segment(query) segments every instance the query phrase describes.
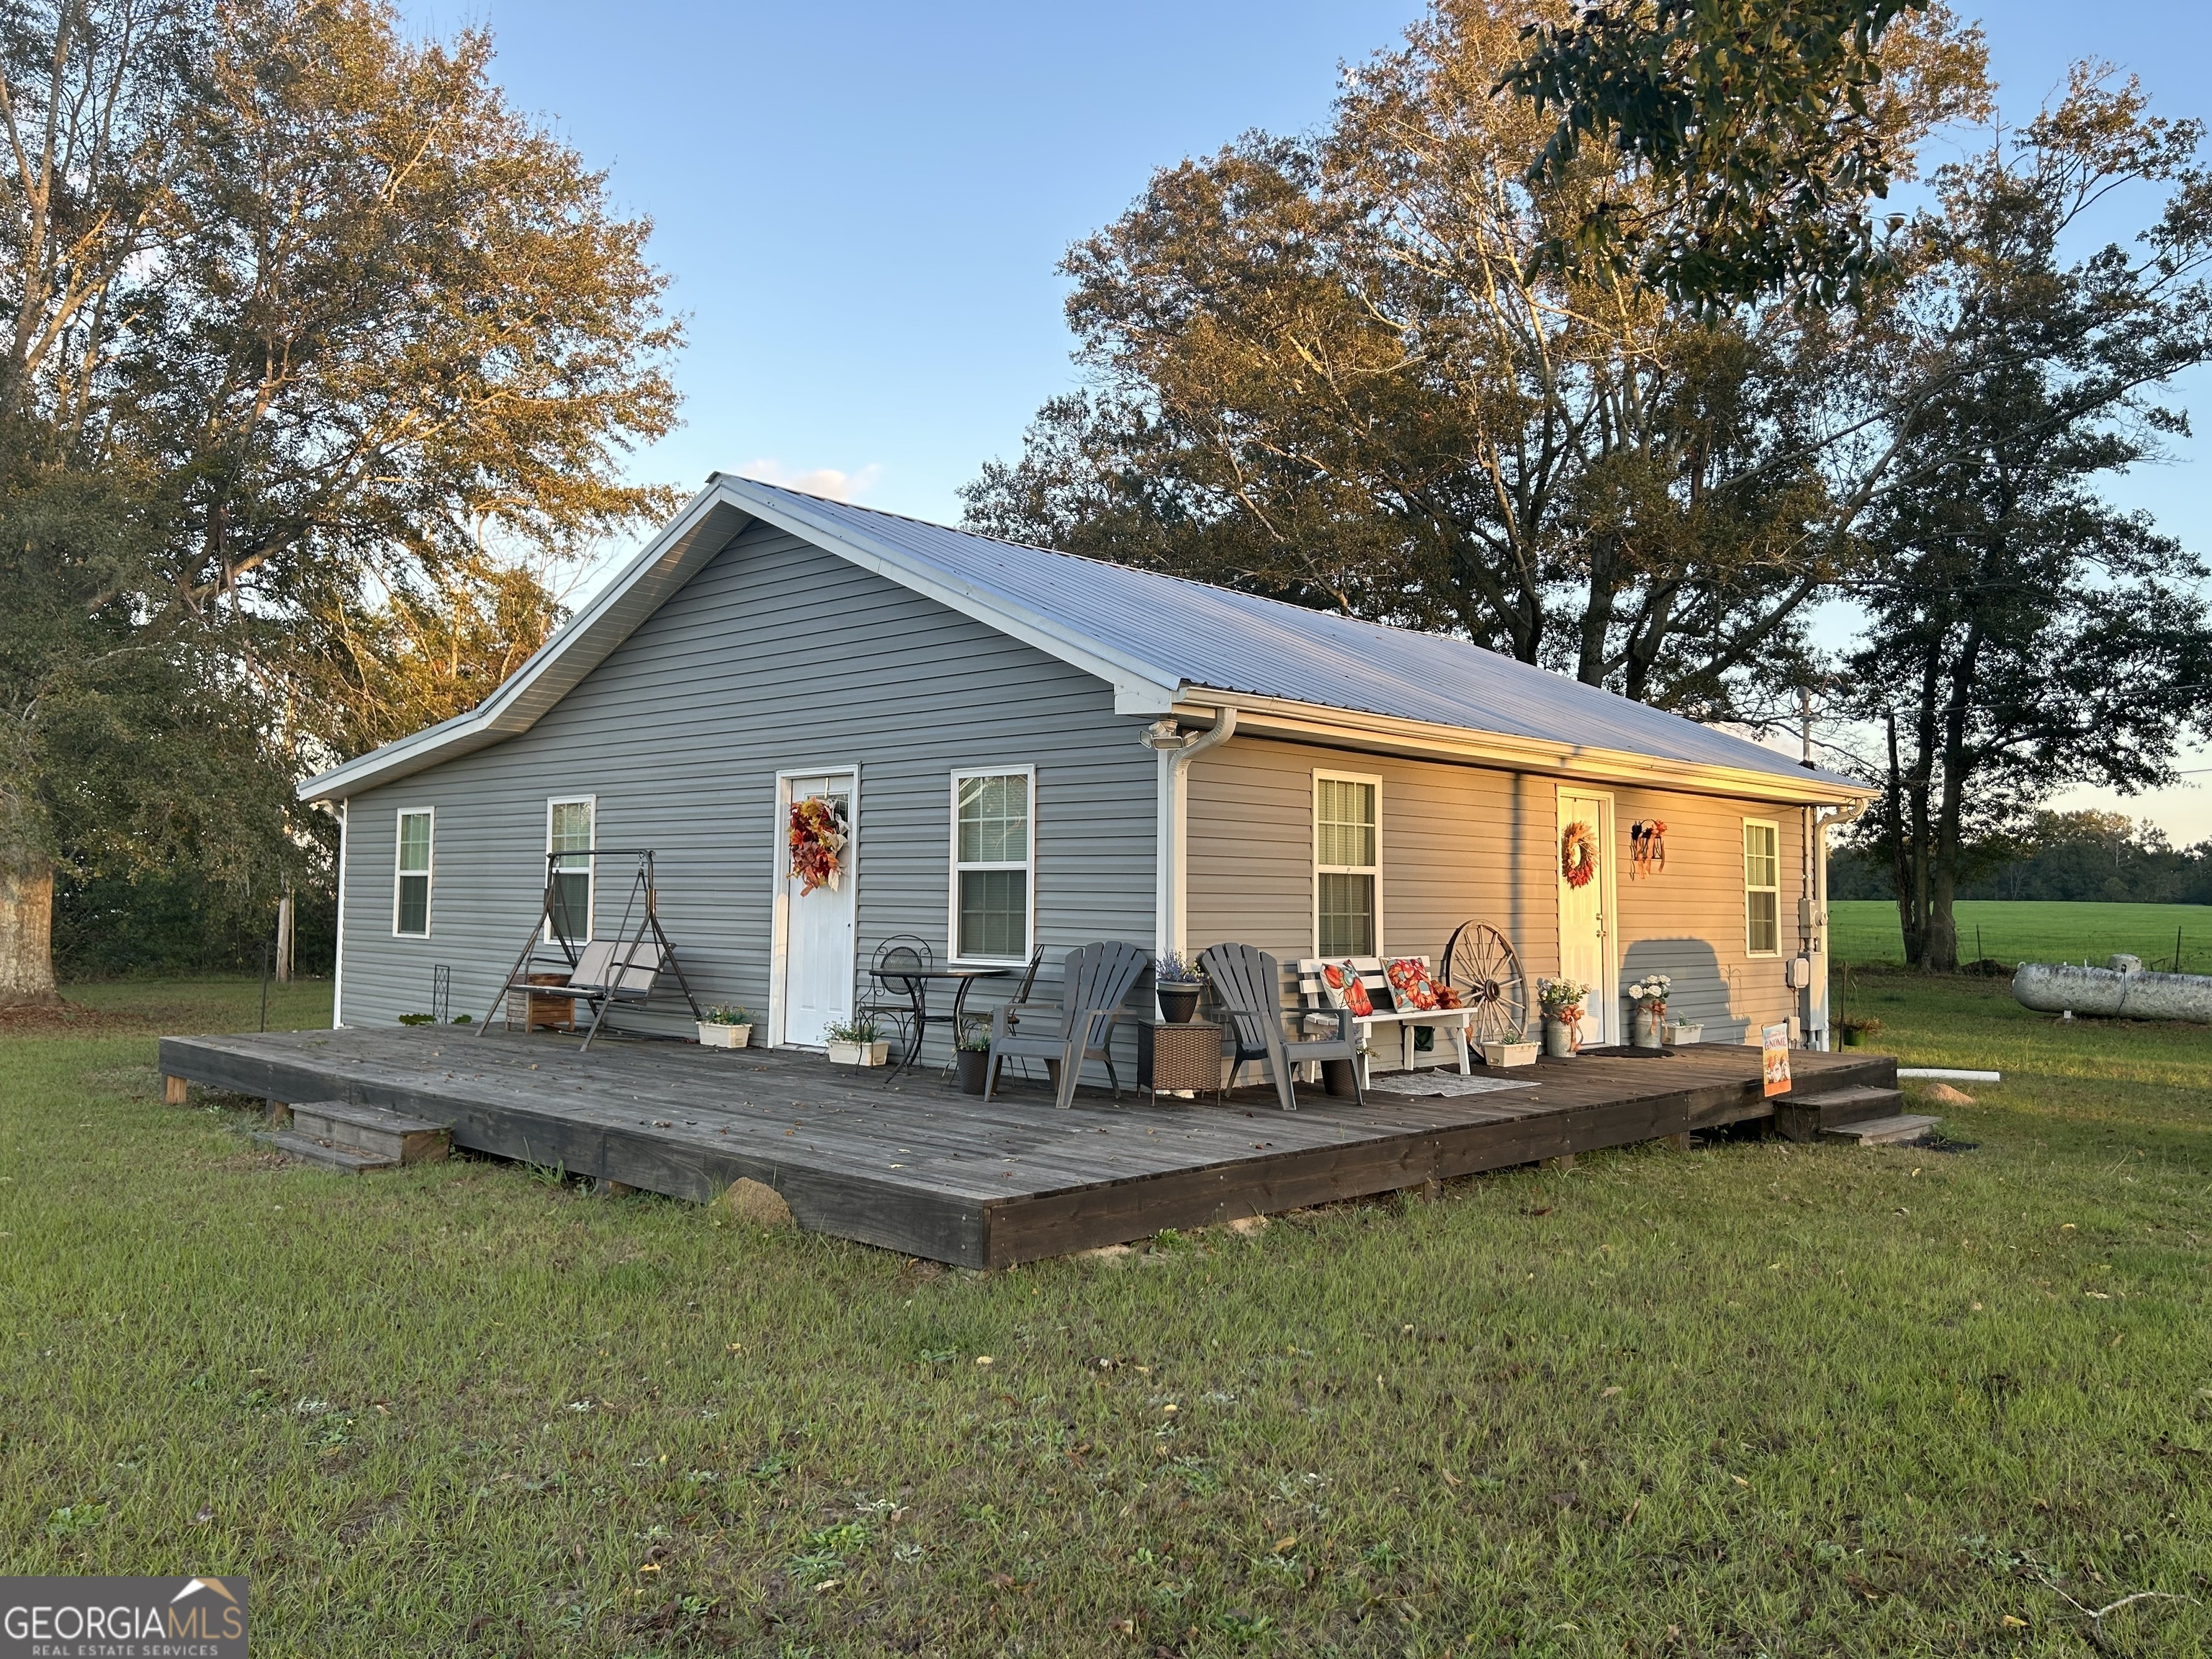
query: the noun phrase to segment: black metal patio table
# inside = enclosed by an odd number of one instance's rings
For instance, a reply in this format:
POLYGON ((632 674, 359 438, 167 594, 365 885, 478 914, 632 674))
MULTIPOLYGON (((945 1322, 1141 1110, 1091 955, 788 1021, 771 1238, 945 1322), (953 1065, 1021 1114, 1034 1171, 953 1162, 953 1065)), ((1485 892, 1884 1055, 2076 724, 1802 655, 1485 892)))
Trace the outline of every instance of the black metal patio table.
POLYGON ((903 993, 910 1000, 913 1030, 905 1054, 886 1076, 885 1082, 908 1069, 921 1053, 929 1024, 950 1026, 957 1049, 966 1000, 976 980, 1006 975, 1008 968, 990 966, 887 964, 871 968, 870 974, 889 990, 903 993), (950 1013, 932 1013, 928 1008, 928 988, 930 981, 948 981, 956 983, 950 1013))

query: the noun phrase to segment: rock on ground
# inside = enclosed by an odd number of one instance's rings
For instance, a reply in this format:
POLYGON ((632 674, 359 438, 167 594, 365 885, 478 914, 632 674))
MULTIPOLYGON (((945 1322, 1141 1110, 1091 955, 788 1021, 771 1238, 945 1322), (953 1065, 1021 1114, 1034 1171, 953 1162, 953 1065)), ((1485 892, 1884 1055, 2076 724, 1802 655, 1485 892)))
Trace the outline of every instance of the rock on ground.
POLYGON ((748 1178, 741 1178, 728 1188, 723 1200, 735 1218, 757 1226, 768 1228, 792 1227, 797 1224, 789 1205, 774 1188, 748 1178))

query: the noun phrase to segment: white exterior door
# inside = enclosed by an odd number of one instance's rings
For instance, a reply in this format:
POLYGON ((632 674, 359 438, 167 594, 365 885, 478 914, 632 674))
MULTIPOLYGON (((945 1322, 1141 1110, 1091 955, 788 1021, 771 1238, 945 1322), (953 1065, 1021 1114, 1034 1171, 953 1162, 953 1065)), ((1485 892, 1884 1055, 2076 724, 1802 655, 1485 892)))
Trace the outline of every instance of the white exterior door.
POLYGON ((1609 795, 1561 790, 1559 795, 1559 838, 1554 848, 1559 876, 1561 976, 1589 987, 1579 1033, 1585 1047, 1620 1041, 1613 930, 1613 804, 1609 795), (1579 826, 1595 838, 1596 857, 1589 879, 1578 885, 1567 878, 1568 833, 1579 826))
POLYGON ((776 993, 781 1043, 817 1048, 825 1045, 827 1025, 852 1017, 854 999, 857 891, 855 849, 853 840, 857 779, 852 773, 789 777, 779 794, 778 931, 783 944, 776 993), (790 835, 793 808, 810 799, 821 800, 841 827, 846 843, 838 854, 836 879, 806 890, 807 882, 794 871, 790 835))

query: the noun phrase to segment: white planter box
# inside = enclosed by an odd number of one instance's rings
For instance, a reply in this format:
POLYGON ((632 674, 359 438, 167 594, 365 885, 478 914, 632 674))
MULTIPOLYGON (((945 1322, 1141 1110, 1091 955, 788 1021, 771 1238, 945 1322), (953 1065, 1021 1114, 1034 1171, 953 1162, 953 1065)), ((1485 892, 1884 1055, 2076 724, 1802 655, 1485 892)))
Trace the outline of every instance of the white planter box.
POLYGON ((749 1045, 751 1024, 734 1024, 702 1021, 697 1023, 698 1041, 703 1046, 732 1048, 744 1048, 749 1045))
POLYGON ((1532 1042, 1492 1042, 1481 1044, 1481 1052, 1486 1063, 1491 1066, 1505 1067, 1534 1065, 1539 1055, 1540 1044, 1532 1042))
POLYGON ((1702 1023, 1669 1021, 1664 1027, 1663 1037, 1667 1046, 1676 1047, 1697 1044, 1702 1042, 1702 1023))
POLYGON ((831 1063, 862 1066, 880 1066, 888 1063, 890 1044, 887 1039, 864 1044, 832 1039, 827 1042, 828 1056, 831 1063))

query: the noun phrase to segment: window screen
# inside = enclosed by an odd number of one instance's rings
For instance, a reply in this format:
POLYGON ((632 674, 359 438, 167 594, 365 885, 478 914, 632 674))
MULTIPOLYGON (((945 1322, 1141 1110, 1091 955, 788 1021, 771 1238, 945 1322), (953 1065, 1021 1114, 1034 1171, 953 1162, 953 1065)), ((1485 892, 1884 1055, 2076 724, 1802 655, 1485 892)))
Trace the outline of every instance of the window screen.
POLYGON ((552 802, 550 806, 548 852, 556 855, 553 868, 552 935, 563 940, 583 941, 591 937, 593 860, 586 856, 594 845, 594 801, 588 799, 552 802))
POLYGON ((1779 874, 1779 827, 1769 823, 1747 822, 1744 827, 1747 948, 1752 954, 1778 955, 1780 948, 1779 874))
POLYGON ((965 775, 956 779, 954 955, 960 959, 1022 961, 1029 953, 1032 922, 1030 780, 1026 773, 965 775))
POLYGON ((433 814, 428 811, 399 812, 398 819, 398 843, 394 932, 402 936, 425 937, 429 933, 429 908, 433 845, 433 814))
POLYGON ((1322 957, 1372 956, 1377 954, 1376 896, 1379 872, 1379 784, 1369 780, 1316 776, 1316 948, 1322 957))

